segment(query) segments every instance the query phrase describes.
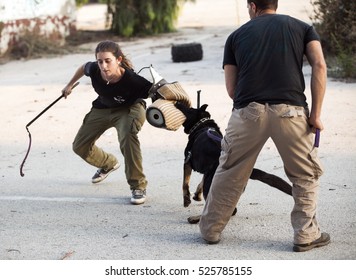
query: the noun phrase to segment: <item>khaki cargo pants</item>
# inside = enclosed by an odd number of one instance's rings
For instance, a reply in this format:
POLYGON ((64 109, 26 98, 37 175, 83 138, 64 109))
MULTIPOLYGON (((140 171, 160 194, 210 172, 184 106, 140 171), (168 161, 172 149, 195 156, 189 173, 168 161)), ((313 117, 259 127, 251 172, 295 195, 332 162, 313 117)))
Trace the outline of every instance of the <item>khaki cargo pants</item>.
POLYGON ((295 204, 291 214, 291 221, 294 231, 294 243, 298 244, 311 242, 320 237, 321 233, 316 219, 317 197, 319 186, 319 178, 323 172, 317 153, 317 148, 313 147, 314 136, 307 122, 309 112, 302 107, 281 104, 275 105, 261 104, 254 102, 241 109, 234 109, 230 118, 222 144, 222 149, 220 159, 200 221, 200 228, 203 238, 208 241, 217 241, 229 220, 238 201, 244 190, 257 158, 267 139, 271 137, 276 146, 284 164, 285 173, 294 186, 292 191, 295 204))
POLYGON ((136 189, 145 189, 147 185, 147 181, 143 172, 142 161, 142 157, 139 140, 137 135, 145 121, 145 109, 143 103, 137 103, 129 107, 108 109, 100 109, 92 108, 90 112, 86 115, 73 143, 73 151, 88 163, 98 168, 102 168, 107 169, 111 168, 118 162, 115 156, 106 152, 94 144, 98 139, 108 128, 116 127, 121 152, 124 157, 126 178, 131 190, 136 189))

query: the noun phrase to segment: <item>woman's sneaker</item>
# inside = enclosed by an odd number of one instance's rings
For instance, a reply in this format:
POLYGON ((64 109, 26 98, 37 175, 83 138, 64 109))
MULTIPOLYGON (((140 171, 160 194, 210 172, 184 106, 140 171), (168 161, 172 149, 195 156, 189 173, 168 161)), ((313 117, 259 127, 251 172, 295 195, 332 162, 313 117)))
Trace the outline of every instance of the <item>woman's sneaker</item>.
POLYGON ((145 190, 136 189, 132 191, 132 194, 131 203, 135 205, 143 204, 145 202, 146 198, 146 190, 145 190))
POLYGON ((118 162, 115 166, 110 169, 107 170, 103 168, 99 168, 92 178, 92 183, 98 183, 102 181, 111 173, 116 170, 120 167, 120 164, 118 162))

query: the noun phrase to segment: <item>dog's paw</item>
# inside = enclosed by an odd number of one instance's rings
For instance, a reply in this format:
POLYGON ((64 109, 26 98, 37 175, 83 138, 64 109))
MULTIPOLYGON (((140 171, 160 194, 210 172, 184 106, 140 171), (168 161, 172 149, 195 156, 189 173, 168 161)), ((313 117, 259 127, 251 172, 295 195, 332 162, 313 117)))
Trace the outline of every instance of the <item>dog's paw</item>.
POLYGON ((198 216, 192 216, 188 217, 188 223, 192 224, 196 224, 199 223, 201 215, 196 215, 198 216))
POLYGON ((195 193, 193 197, 193 200, 198 201, 202 201, 202 193, 195 193))

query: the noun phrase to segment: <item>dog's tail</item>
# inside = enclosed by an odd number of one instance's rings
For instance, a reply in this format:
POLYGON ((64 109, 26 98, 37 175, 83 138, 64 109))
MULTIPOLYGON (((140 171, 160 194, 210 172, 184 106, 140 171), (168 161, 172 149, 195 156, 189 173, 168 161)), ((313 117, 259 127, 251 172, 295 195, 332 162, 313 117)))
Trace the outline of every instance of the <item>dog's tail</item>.
POLYGON ((261 170, 257 169, 254 168, 250 176, 250 179, 257 180, 258 180, 271 186, 289 195, 292 195, 292 186, 286 182, 286 181, 279 177, 269 173, 267 173, 261 170))

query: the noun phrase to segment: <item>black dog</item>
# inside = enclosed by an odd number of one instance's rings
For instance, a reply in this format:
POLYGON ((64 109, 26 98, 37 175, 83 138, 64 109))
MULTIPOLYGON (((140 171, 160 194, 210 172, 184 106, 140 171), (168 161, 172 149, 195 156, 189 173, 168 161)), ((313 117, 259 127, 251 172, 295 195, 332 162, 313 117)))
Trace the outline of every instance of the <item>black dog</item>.
MULTIPOLYGON (((190 177, 193 170, 203 174, 203 178, 196 191, 193 197, 197 202, 202 200, 201 196, 202 192, 205 200, 207 198, 212 180, 219 163, 219 158, 221 150, 221 146, 222 134, 219 127, 212 118, 210 120, 210 113, 206 111, 208 105, 204 104, 199 109, 189 108, 178 102, 175 106, 187 117, 183 124, 184 132, 189 135, 187 145, 184 152, 185 158, 184 164, 183 185, 183 193, 184 207, 188 207, 191 203, 189 187, 190 177)), ((250 179, 261 181, 289 195, 292 195, 292 186, 279 177, 254 168, 250 177, 250 179)), ((198 223, 201 216, 193 216, 188 218, 188 223, 198 223)), ((236 213, 236 209, 232 215, 236 213)))

